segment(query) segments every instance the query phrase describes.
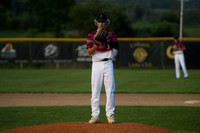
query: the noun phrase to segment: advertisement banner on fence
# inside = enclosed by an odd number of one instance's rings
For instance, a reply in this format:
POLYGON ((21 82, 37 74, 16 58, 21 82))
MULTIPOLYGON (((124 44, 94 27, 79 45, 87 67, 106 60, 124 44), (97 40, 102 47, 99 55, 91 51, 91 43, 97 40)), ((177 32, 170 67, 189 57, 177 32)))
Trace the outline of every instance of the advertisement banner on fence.
MULTIPOLYGON (((131 42, 122 42, 120 43, 119 56, 119 66, 125 68, 161 68, 165 69, 166 68, 174 68, 174 54, 171 50, 171 45, 173 41, 143 41, 145 42, 139 41, 131 42)), ((200 48, 200 44, 199 42, 191 41, 183 41, 182 43, 185 45, 186 49, 184 52, 186 67, 191 68, 200 68, 200 63, 196 60, 200 58, 200 54, 199 50, 200 48)))
POLYGON ((29 54, 30 50, 28 42, 1 42, 0 45, 1 54, 0 55, 0 63, 16 63, 20 62, 27 63, 29 62, 29 54))
POLYGON ((32 52, 32 63, 65 63, 72 62, 73 60, 73 45, 70 45, 70 42, 34 42, 33 41, 31 50, 32 52))
POLYGON ((145 68, 160 67, 161 62, 160 58, 161 50, 161 46, 157 44, 159 43, 157 42, 125 42, 122 44, 121 45, 120 49, 119 54, 120 52, 119 58, 119 62, 121 67, 136 68, 145 68))
MULTIPOLYGON (((87 64, 91 62, 92 58, 88 55, 88 51, 86 47, 86 42, 82 41, 39 41, 18 41, 6 42, 0 41, 0 63, 66 63, 70 64, 79 63, 85 63, 87 64)), ((164 68, 174 68, 174 55, 171 51, 171 45, 173 41, 168 40, 168 41, 163 40, 159 41, 123 41, 119 42, 119 50, 114 50, 114 56, 113 60, 117 65, 118 67, 123 68, 164 68)), ((186 49, 184 53, 186 65, 187 68, 200 68, 200 62, 197 60, 200 58, 200 54, 199 49, 200 49, 200 45, 199 41, 183 41, 184 46, 185 45, 186 49)))
POLYGON ((76 53, 77 57, 76 55, 76 61, 79 62, 91 62, 92 60, 91 56, 89 56, 88 51, 86 47, 86 42, 82 44, 77 46, 76 49, 77 55, 76 53))

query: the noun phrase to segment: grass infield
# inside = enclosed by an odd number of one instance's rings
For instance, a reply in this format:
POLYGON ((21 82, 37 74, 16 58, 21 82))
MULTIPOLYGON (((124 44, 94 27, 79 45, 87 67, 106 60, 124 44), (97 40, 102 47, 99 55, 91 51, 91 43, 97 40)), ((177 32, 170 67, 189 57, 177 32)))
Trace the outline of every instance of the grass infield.
MULTIPOLYGON (((200 108, 196 107, 168 107, 136 106, 132 107, 122 106, 117 106, 115 112, 116 122, 128 122, 141 123, 155 126, 163 128, 175 130, 180 131, 185 131, 195 133, 199 133, 200 129, 200 120, 199 122, 200 114, 200 108)), ((0 107, 0 130, 12 129, 14 128, 28 126, 38 125, 47 123, 64 122, 88 122, 90 118, 90 106, 59 106, 55 107, 0 107)), ((106 122, 105 107, 101 105, 101 109, 100 120, 102 122, 106 122)))
MULTIPOLYGON (((61 69, 57 70, 53 69, 24 69, 26 70, 0 69, 0 93, 91 93, 91 86, 90 88, 91 82, 91 69, 61 69)), ((188 70, 189 75, 188 79, 183 78, 183 74, 181 70, 181 79, 175 79, 175 70, 148 70, 118 69, 114 69, 116 88, 116 93, 200 93, 200 81, 199 83, 200 75, 200 70, 188 70)), ((104 85, 102 91, 105 92, 104 85)))

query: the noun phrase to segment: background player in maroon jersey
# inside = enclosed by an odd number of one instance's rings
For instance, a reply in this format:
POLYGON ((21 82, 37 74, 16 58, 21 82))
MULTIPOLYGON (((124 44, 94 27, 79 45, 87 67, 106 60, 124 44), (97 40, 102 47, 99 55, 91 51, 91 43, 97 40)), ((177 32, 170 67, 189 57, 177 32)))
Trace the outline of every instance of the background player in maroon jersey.
POLYGON ((178 39, 178 37, 174 37, 174 43, 173 41, 172 47, 171 47, 174 52, 175 56, 174 55, 175 66, 176 78, 179 79, 180 77, 180 64, 182 68, 182 69, 184 73, 184 77, 187 78, 188 78, 188 75, 187 70, 185 64, 184 53, 182 52, 186 49, 185 47, 178 39))

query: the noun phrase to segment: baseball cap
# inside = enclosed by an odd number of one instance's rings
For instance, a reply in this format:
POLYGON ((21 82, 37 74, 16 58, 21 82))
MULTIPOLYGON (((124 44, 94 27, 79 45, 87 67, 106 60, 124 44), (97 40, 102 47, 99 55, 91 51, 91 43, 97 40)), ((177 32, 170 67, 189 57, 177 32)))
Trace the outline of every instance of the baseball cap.
POLYGON ((101 22, 106 22, 107 20, 107 16, 104 14, 102 13, 98 15, 96 21, 101 22))

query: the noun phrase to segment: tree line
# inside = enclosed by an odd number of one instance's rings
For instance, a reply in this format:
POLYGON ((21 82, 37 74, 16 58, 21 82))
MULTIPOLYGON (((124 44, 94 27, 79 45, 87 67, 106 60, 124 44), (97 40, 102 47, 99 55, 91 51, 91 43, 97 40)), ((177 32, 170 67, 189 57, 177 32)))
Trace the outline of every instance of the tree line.
MULTIPOLYGON (((111 21, 109 28, 113 30, 117 33, 119 37, 156 37, 177 36, 179 31, 179 19, 180 1, 174 0, 164 0, 162 2, 155 0, 129 0, 129 2, 125 2, 121 0, 110 0, 112 1, 104 0, 62 0, 25 0, 9 0, 5 1, 0 1, 0 31, 19 31, 26 32, 26 37, 37 37, 37 34, 47 32, 53 33, 54 37, 66 37, 66 32, 75 30, 79 33, 75 37, 87 37, 88 33, 96 29, 94 22, 95 17, 96 18, 97 14, 102 12, 106 14, 111 21)), ((187 16, 184 21, 190 24, 197 24, 200 22, 200 18, 196 15, 200 14, 194 11, 196 10, 186 11, 185 15, 187 16)), ((193 4, 190 2, 188 7, 197 9, 200 7, 199 4, 193 4)), ((193 0, 194 2, 197 0, 193 0)))

